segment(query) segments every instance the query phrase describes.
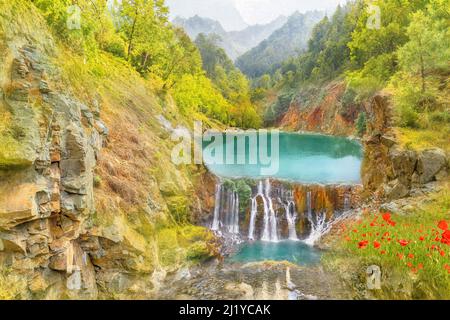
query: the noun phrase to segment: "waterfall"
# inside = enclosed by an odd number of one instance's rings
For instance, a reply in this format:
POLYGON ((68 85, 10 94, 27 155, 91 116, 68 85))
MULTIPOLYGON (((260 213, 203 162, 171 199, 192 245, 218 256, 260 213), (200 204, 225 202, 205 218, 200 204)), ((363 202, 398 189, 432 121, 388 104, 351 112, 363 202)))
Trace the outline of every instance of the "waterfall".
POLYGON ((220 216, 220 212, 221 206, 220 207, 221 201, 221 194, 222 186, 221 184, 217 184, 216 186, 215 197, 215 201, 214 214, 213 221, 212 225, 211 230, 216 231, 218 231, 220 226, 220 219, 219 221, 220 216))
MULTIPOLYGON (((211 228, 216 233, 231 240, 240 242, 244 236, 250 241, 258 240, 274 242, 284 239, 298 241, 300 236, 296 228, 299 220, 308 222, 310 226, 310 234, 302 237, 302 241, 309 245, 314 245, 322 236, 328 232, 334 224, 351 214, 351 195, 348 191, 339 194, 344 196, 339 205, 340 210, 334 212, 330 220, 324 205, 324 197, 328 202, 336 192, 330 196, 322 192, 321 187, 303 187, 285 191, 285 186, 267 179, 258 181, 252 197, 248 199, 240 199, 237 191, 225 184, 217 183, 215 191, 215 202, 211 228), (243 201, 250 204, 249 216, 245 220, 249 225, 245 225, 246 235, 240 234, 242 227, 242 221, 240 221, 240 207, 243 201), (295 199, 305 199, 304 214, 298 215, 295 199), (277 221, 277 214, 284 210, 286 216, 277 221), (258 217, 258 208, 260 211, 258 217)), ((333 204, 338 207, 337 203, 333 204)))
POLYGON ((268 201, 268 206, 270 218, 269 217, 270 229, 270 241, 275 242, 279 241, 278 240, 277 227, 277 221, 275 211, 274 211, 272 199, 270 194, 271 190, 270 180, 268 179, 267 179, 265 185, 266 183, 266 188, 265 193, 266 191, 266 197, 268 201))
POLYGON ((232 229, 231 233, 235 234, 239 234, 239 197, 237 192, 234 192, 234 205, 233 220, 232 229))
POLYGON ((264 216, 264 223, 263 232, 261 240, 265 241, 269 241, 271 240, 270 235, 269 222, 269 210, 266 198, 266 194, 264 193, 263 184, 261 180, 258 185, 258 193, 257 197, 260 196, 263 202, 264 216))
POLYGON ((330 230, 331 226, 331 224, 327 223, 326 218, 326 213, 317 213, 315 219, 312 216, 312 214, 308 214, 308 219, 311 225, 311 230, 310 234, 307 239, 304 240, 305 243, 309 245, 313 245, 325 234, 330 230))
POLYGON ((261 180, 258 187, 258 193, 261 193, 261 197, 263 198, 264 206, 264 228, 263 235, 261 240, 265 241, 278 242, 277 225, 276 215, 273 208, 273 204, 270 193, 271 189, 270 181, 268 178, 265 182, 265 187, 263 191, 263 185, 261 180))
POLYGON ((286 217, 288 225, 289 235, 289 240, 292 240, 297 241, 298 239, 295 224, 297 216, 296 212, 295 211, 295 205, 293 201, 289 201, 283 206, 285 207, 286 217))
POLYGON ((237 192, 233 191, 228 191, 227 194, 228 200, 227 221, 227 229, 229 233, 234 234, 238 234, 239 232, 239 198, 237 192))
POLYGON ((328 231, 330 227, 326 221, 326 213, 317 213, 314 219, 312 212, 312 206, 311 191, 307 191, 307 196, 306 202, 307 208, 307 218, 311 226, 311 230, 310 234, 307 239, 304 240, 305 243, 309 245, 313 245, 328 231))
POLYGON ((211 225, 211 229, 219 234, 227 233, 235 235, 239 235, 239 211, 240 207, 239 196, 237 192, 233 190, 228 190, 220 183, 216 185, 215 196, 215 203, 214 208, 213 221, 211 225), (222 207, 222 203, 224 203, 224 207, 222 207))
POLYGON ((255 196, 254 198, 252 198, 250 222, 249 228, 249 232, 248 239, 251 240, 255 240, 254 235, 256 219, 257 211, 257 201, 255 196))
POLYGON ((249 240, 255 240, 255 228, 257 213, 257 199, 260 198, 263 203, 264 217, 263 230, 261 238, 262 241, 270 241, 274 242, 278 241, 278 236, 277 223, 275 211, 273 207, 273 203, 270 194, 271 189, 269 180, 266 180, 264 186, 262 181, 259 181, 258 185, 257 194, 252 198, 251 205, 251 210, 249 230, 248 237, 249 240))

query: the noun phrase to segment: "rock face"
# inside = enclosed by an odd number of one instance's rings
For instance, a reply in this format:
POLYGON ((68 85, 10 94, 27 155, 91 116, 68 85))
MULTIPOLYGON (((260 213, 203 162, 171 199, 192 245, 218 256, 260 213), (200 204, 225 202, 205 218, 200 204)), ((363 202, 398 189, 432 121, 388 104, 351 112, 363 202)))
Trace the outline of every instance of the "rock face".
POLYGON ((17 149, 23 150, 21 159, 4 157, 4 163, 9 163, 0 172, 0 238, 6 240, 10 249, 4 248, 1 258, 2 262, 10 264, 15 268, 30 272, 35 280, 32 290, 38 295, 48 290, 49 283, 58 279, 61 285, 66 280, 66 285, 73 290, 66 291, 78 297, 92 298, 97 296, 94 267, 90 258, 81 248, 80 227, 94 209, 93 188, 93 173, 99 153, 107 138, 104 132, 99 132, 94 125, 96 123, 106 128, 99 117, 93 115, 89 108, 70 95, 53 89, 47 80, 46 74, 53 72, 49 66, 46 58, 39 46, 23 45, 15 47, 11 46, 3 55, 3 62, 0 66, 1 74, 5 75, 5 70, 10 70, 10 77, 2 76, 2 82, 9 86, 9 90, 2 92, 2 107, 10 110, 15 128, 22 133, 17 139, 17 149))
MULTIPOLYGON (((113 78, 108 74, 100 83, 109 82, 104 88, 89 88, 84 82, 75 91, 69 78, 80 76, 68 74, 64 64, 68 58, 54 42, 45 21, 29 2, 22 0, 19 10, 5 2, 0 2, 0 127, 0 277, 5 268, 23 279, 26 287, 20 294, 21 298, 46 299, 147 298, 166 270, 176 268, 179 260, 190 253, 197 258, 198 252, 208 254, 204 239, 212 236, 202 228, 181 235, 168 217, 172 214, 185 224, 200 218, 203 212, 208 209, 209 194, 196 195, 194 184, 211 179, 200 167, 196 169, 197 182, 190 176, 188 171, 177 168, 170 161, 171 141, 165 141, 162 128, 157 123, 155 113, 162 114, 162 108, 157 102, 147 83, 130 69, 118 64, 120 78, 113 78)), ((171 120, 187 122, 177 115, 177 109, 169 101, 164 110, 171 120)), ((83 60, 79 58, 75 64, 78 69, 83 68, 83 60)))
POLYGON ((301 92, 298 97, 291 101, 285 114, 281 115, 276 124, 283 129, 298 131, 308 131, 348 136, 354 134, 355 128, 354 124, 362 106, 356 104, 348 105, 344 107, 342 102, 345 91, 345 84, 341 83, 331 83, 326 88, 314 89, 310 92, 305 88, 305 92, 301 92))
POLYGON ((381 201, 393 201, 413 195, 429 189, 428 184, 447 179, 449 170, 448 157, 442 149, 429 149, 420 151, 404 150, 400 149, 395 141, 395 136, 391 125, 392 113, 388 96, 378 95, 366 106, 368 116, 368 134, 364 141, 365 149, 365 157, 362 170, 362 176, 364 187, 364 194, 366 198, 372 197, 381 201))

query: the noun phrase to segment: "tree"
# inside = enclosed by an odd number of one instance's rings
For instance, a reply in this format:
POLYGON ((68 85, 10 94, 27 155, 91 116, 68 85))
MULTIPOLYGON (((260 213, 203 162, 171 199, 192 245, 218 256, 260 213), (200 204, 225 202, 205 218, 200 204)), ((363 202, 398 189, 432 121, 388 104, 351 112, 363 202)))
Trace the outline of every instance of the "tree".
POLYGON ((401 68, 413 74, 419 74, 421 81, 421 91, 425 94, 426 88, 427 76, 434 70, 444 67, 450 59, 448 34, 446 34, 445 29, 440 29, 440 23, 434 23, 431 17, 425 15, 423 11, 419 11, 413 14, 411 22, 407 30, 407 34, 409 41, 402 47, 398 51, 398 55, 401 68))
POLYGON ((358 116, 356 123, 357 132, 359 136, 363 136, 366 132, 367 125, 366 124, 366 114, 365 112, 361 112, 358 116))

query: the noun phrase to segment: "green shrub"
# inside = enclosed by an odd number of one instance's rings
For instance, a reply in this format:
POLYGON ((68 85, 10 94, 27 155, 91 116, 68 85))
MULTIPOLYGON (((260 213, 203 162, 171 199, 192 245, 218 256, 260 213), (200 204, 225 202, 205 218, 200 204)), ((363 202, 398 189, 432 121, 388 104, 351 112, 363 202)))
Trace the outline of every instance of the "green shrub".
POLYGON ((356 123, 357 132, 359 136, 363 136, 366 132, 367 126, 366 121, 367 123, 366 114, 365 112, 361 112, 359 115, 357 120, 356 123))

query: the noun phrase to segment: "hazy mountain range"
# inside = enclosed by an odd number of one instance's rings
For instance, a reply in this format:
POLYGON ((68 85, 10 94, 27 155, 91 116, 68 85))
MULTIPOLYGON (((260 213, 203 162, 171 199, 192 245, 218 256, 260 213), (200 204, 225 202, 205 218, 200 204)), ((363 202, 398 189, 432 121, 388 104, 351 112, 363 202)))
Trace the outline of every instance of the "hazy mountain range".
POLYGON ((271 35, 275 31, 283 26, 289 18, 282 16, 268 24, 250 26, 240 31, 235 31, 227 32, 219 22, 212 19, 201 17, 197 15, 187 19, 178 17, 173 20, 174 24, 183 28, 193 41, 201 33, 208 35, 213 34, 218 35, 220 39, 218 45, 224 49, 229 57, 233 60, 256 46, 271 35))
POLYGON ((320 11, 311 11, 303 14, 298 12, 291 15, 286 23, 258 45, 237 59, 236 64, 244 73, 251 77, 258 77, 266 73, 270 73, 279 67, 283 61, 292 56, 296 56, 306 49, 313 28, 326 14, 320 11))
POLYGON ((179 16, 185 18, 189 18, 197 15, 202 17, 206 17, 218 21, 226 31, 230 31, 241 30, 247 27, 248 25, 242 17, 233 0, 167 0, 166 3, 170 9, 170 14, 172 19, 179 16))

